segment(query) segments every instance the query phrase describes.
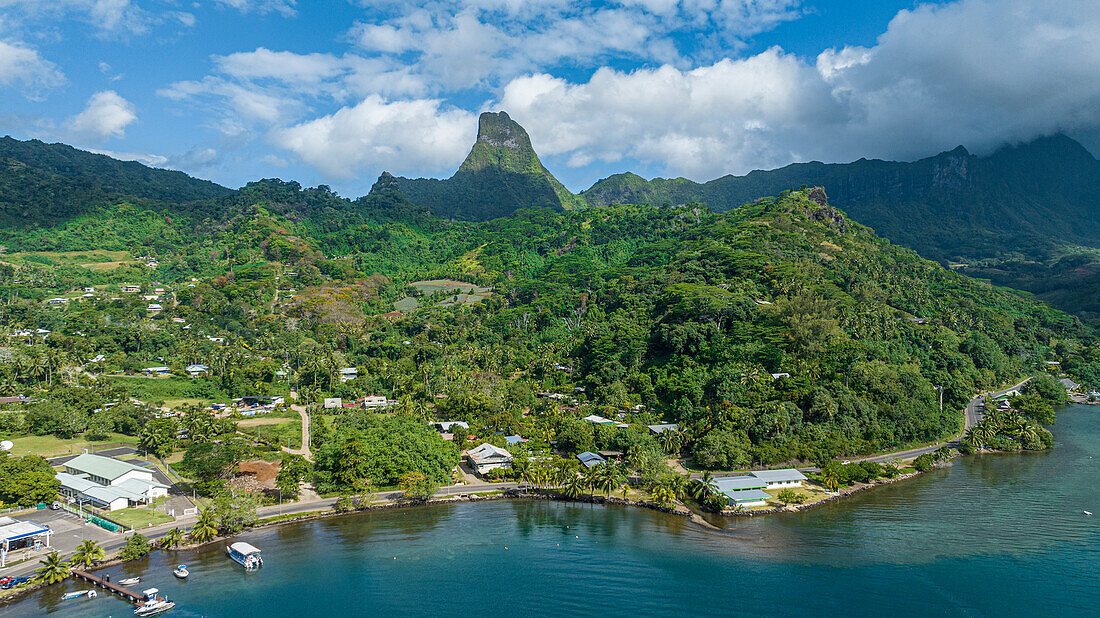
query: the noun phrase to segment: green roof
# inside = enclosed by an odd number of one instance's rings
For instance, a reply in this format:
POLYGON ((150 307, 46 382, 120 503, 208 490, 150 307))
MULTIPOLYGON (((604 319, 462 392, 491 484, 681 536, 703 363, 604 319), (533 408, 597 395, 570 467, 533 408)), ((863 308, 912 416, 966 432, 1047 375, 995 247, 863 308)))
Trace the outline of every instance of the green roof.
POLYGON ((146 468, 116 459, 92 454, 84 453, 62 464, 66 467, 97 477, 113 480, 133 470, 137 470, 145 472, 152 472, 146 468))

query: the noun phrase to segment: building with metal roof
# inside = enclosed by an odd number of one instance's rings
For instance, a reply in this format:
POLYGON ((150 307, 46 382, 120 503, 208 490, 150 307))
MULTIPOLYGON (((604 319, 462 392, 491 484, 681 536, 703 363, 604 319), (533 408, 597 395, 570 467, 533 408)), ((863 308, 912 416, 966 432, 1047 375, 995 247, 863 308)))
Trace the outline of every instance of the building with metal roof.
POLYGON ((735 507, 738 506, 742 507, 761 506, 766 505, 768 499, 772 497, 761 489, 746 489, 742 490, 725 492, 722 494, 726 499, 728 504, 735 507))
POLYGON ((668 423, 664 424, 656 424, 647 426, 650 432, 655 435, 658 435, 667 431, 679 431, 679 425, 674 423, 668 423))
POLYGON ((511 453, 504 449, 500 448, 488 443, 484 443, 479 446, 467 452, 467 460, 477 474, 481 474, 492 469, 505 468, 509 468, 513 460, 511 453))
POLYGON ((590 452, 583 452, 576 455, 581 464, 587 468, 592 468, 606 462, 606 460, 598 454, 590 452))
POLYGON ((748 489, 765 489, 767 486, 766 482, 751 475, 744 475, 742 476, 736 476, 720 477, 714 478, 712 482, 715 488, 718 493, 723 493, 748 489))
POLYGON ((780 469, 776 470, 763 470, 750 472, 753 476, 767 483, 767 488, 800 487, 807 478, 802 473, 795 469, 780 469))

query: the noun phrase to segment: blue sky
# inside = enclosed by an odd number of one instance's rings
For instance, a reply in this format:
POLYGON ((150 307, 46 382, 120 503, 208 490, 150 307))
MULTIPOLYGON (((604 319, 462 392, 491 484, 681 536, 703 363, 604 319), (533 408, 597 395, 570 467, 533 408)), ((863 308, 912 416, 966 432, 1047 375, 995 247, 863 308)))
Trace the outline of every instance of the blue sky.
POLYGON ((612 3, 559 0, 473 0, 466 2, 235 0, 0 0, 0 133, 66 143, 187 172, 234 187, 263 176, 297 180, 308 186, 323 183, 352 198, 365 193, 382 170, 406 176, 447 176, 457 167, 475 137, 478 112, 503 109, 527 128, 544 163, 574 191, 617 171, 705 179, 806 160, 846 161, 865 156, 911 160, 962 144, 976 152, 1058 131, 1069 132, 1095 151, 1100 138, 1100 4, 1093 1, 965 0, 938 3, 771 0, 628 0, 612 3))

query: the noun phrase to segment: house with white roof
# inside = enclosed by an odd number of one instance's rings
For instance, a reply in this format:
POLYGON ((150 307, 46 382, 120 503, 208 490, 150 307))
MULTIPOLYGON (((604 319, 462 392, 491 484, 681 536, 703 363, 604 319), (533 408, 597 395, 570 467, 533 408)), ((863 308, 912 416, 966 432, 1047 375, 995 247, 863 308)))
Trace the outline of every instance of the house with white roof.
POLYGON ((586 416, 583 420, 590 423, 598 425, 608 425, 617 424, 616 421, 597 415, 592 415, 586 416))
POLYGON ((467 460, 476 473, 481 474, 493 469, 504 468, 510 468, 514 457, 507 450, 500 448, 488 443, 484 443, 479 446, 471 450, 467 451, 467 460))
POLYGON ((140 503, 148 503, 157 498, 167 496, 169 487, 155 480, 152 470, 134 464, 109 457, 86 453, 78 456, 63 464, 66 471, 57 473, 56 477, 61 484, 60 493, 75 501, 82 501, 110 511, 140 503))

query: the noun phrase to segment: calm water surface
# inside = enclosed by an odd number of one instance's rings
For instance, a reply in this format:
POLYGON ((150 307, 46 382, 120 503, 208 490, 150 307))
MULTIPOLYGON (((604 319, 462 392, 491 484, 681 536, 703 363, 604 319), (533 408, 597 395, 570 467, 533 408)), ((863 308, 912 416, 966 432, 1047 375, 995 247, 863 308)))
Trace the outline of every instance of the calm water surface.
MULTIPOLYGON (((533 501, 503 501, 384 511, 267 529, 240 536, 264 550, 265 568, 249 574, 225 557, 221 544, 197 552, 158 553, 147 561, 110 569, 114 580, 137 573, 178 603, 170 616, 280 616, 398 614, 525 616, 575 614, 616 615, 956 615, 1097 615, 1100 611, 1100 407, 1075 406, 1059 413, 1054 451, 1045 454, 966 457, 949 468, 804 513, 728 521, 722 531, 708 530, 677 517, 639 509, 533 501), (190 565, 190 581, 176 581, 169 571, 179 561, 190 565)), ((132 608, 116 597, 60 602, 63 591, 88 587, 70 582, 38 593, 0 611, 0 615, 131 616, 132 608)))

